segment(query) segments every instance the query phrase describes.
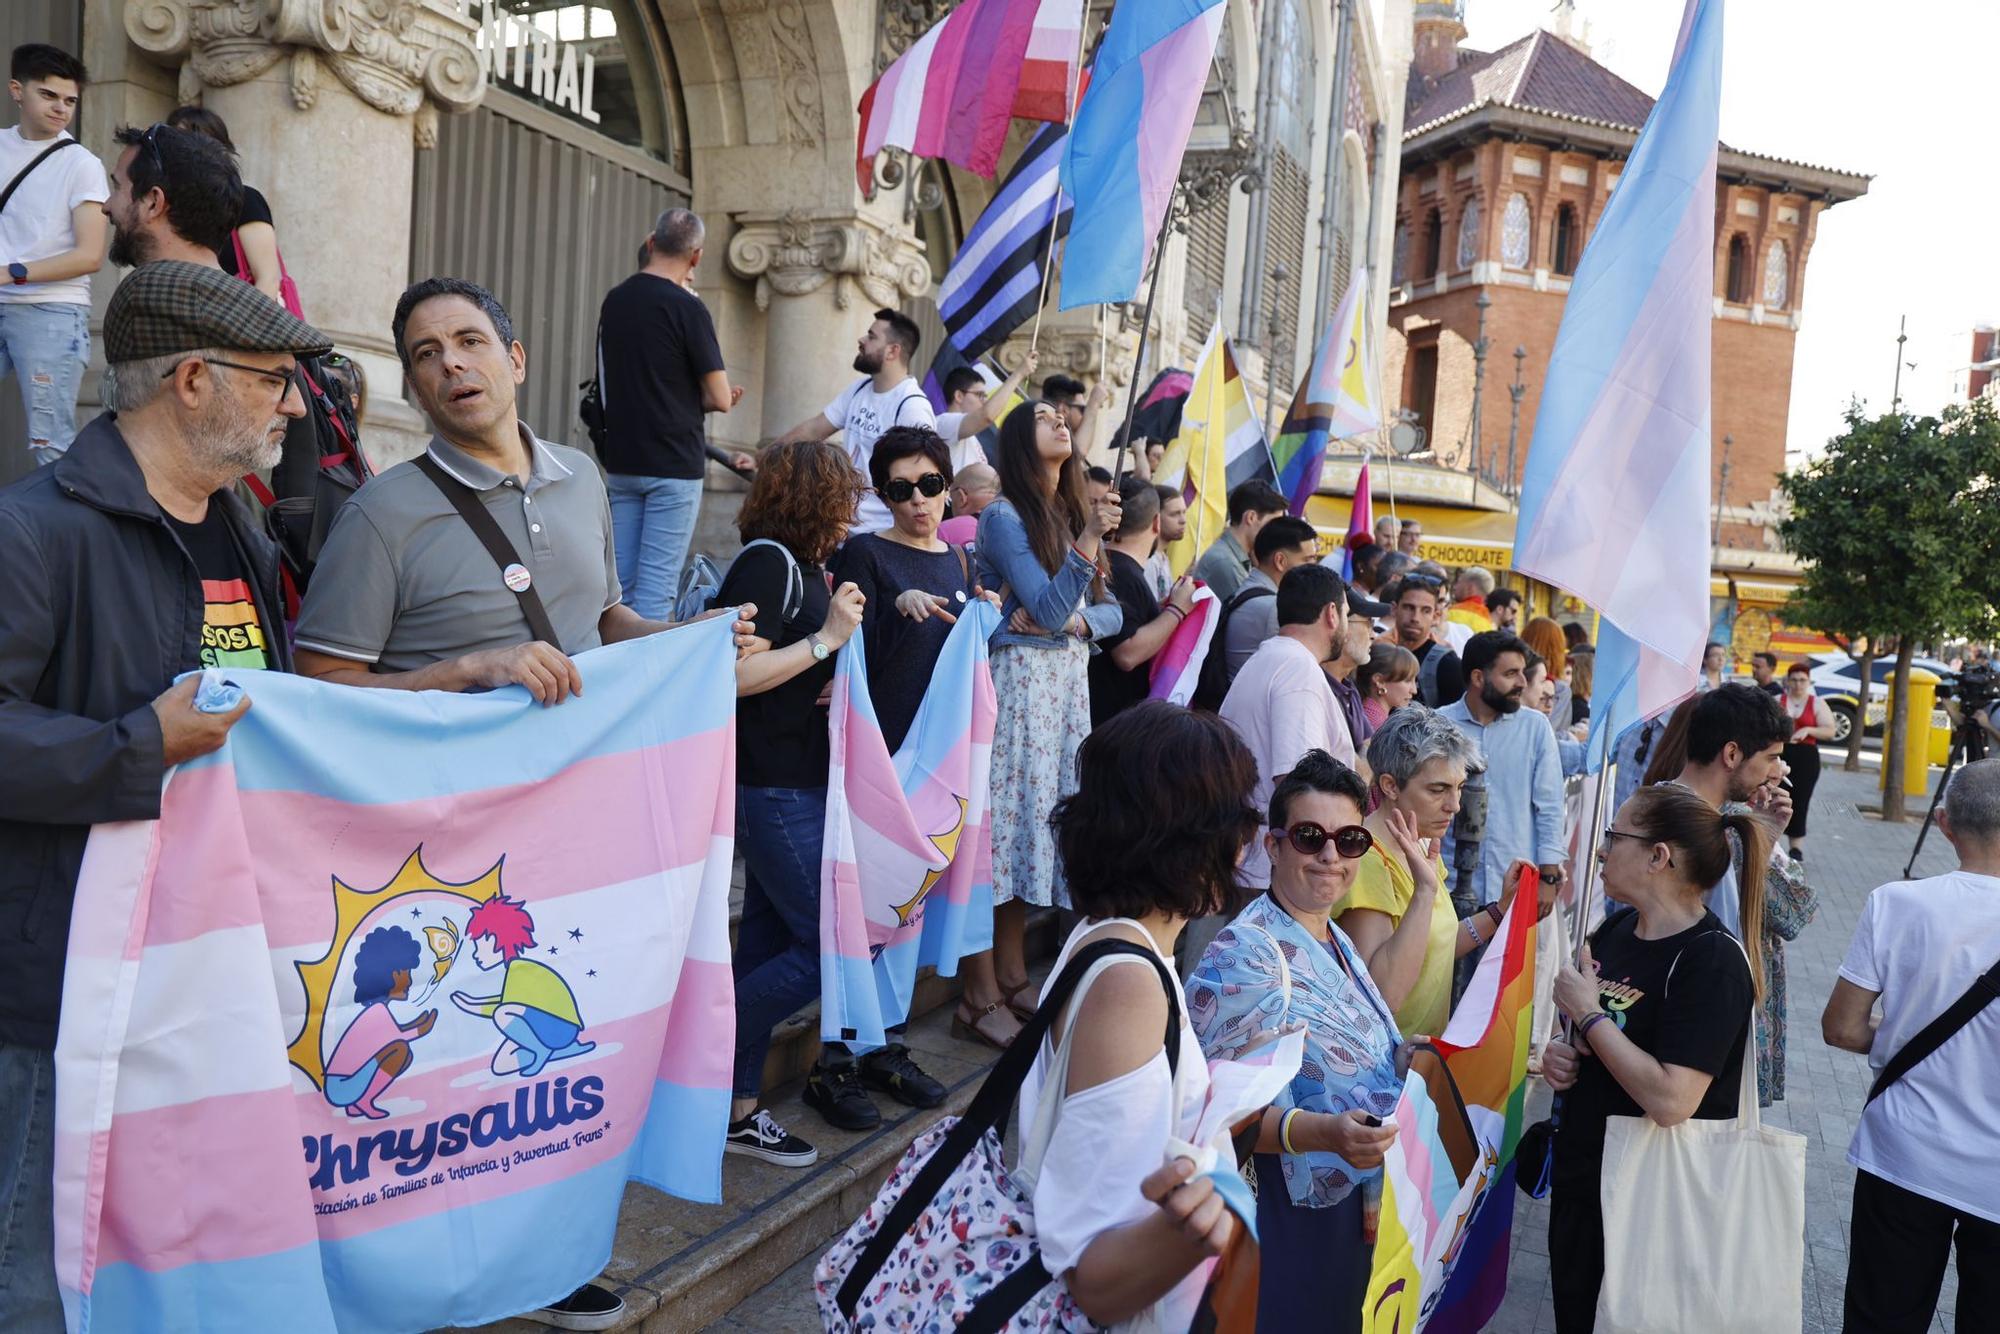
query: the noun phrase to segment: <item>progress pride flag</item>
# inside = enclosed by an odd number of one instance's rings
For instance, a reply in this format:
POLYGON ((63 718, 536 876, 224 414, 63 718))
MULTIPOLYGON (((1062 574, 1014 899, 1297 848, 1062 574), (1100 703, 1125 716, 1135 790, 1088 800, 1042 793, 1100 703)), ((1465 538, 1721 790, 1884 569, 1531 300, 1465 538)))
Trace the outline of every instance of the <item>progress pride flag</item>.
POLYGON ((726 930, 733 819, 734 720, 731 626, 724 618, 579 656, 585 693, 547 709, 516 687, 479 695, 360 690, 258 671, 207 673, 204 699, 247 693, 254 702, 221 751, 169 773, 159 819, 95 829, 78 886, 57 1056, 56 1263, 70 1329, 409 1330, 481 1324, 561 1298, 607 1262, 627 1179, 702 1201, 718 1200, 735 1017, 726 930))

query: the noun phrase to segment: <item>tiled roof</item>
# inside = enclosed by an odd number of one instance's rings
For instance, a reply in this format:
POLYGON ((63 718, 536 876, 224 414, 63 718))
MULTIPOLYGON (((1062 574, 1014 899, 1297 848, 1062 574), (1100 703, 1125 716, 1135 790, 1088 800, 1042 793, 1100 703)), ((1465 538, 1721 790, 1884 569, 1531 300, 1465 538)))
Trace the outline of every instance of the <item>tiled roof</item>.
POLYGON ((1541 111, 1639 131, 1655 100, 1552 33, 1540 30, 1489 54, 1460 49, 1458 68, 1432 84, 1412 71, 1407 91, 1405 129, 1406 137, 1485 103, 1541 111))

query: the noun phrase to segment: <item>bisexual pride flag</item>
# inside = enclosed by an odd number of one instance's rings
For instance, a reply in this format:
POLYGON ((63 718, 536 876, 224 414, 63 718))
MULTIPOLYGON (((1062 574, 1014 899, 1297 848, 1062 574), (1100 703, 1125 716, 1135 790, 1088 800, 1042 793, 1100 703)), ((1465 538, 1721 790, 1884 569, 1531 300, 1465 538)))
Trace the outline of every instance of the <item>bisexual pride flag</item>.
POLYGON ((869 694, 864 636, 852 635, 838 657, 830 710, 831 756, 822 857, 821 936, 822 1034, 827 1040, 882 1045, 886 1030, 907 1019, 918 968, 928 965, 949 977, 962 957, 991 947, 993 914, 988 796, 991 749, 997 710, 986 645, 1001 616, 983 597, 964 604, 932 670, 931 682, 900 750, 890 755, 869 694))
POLYGON ((253 700, 221 751, 168 773, 159 820, 97 827, 78 882, 57 1054, 56 1263, 70 1330, 407 1331, 490 1322, 562 1298, 606 1264, 628 1179, 702 1202, 718 1200, 735 1026, 727 925, 733 818, 734 710, 732 626, 721 618, 579 656, 584 693, 548 709, 517 687, 473 695, 356 689, 263 671, 210 670, 200 705, 253 700))

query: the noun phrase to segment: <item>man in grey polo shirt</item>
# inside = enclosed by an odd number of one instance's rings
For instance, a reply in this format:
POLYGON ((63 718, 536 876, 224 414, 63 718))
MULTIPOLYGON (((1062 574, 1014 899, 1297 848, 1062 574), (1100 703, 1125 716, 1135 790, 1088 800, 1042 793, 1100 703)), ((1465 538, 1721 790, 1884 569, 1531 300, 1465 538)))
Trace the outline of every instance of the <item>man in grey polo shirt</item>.
MULTIPOLYGON (((455 279, 431 278, 409 287, 397 304, 392 332, 414 393, 436 430, 426 453, 446 475, 470 489, 498 523, 517 557, 504 571, 442 489, 412 461, 391 468, 365 486, 341 508, 316 567, 297 625, 297 665, 303 675, 361 686, 462 691, 520 684, 546 705, 562 701, 582 684, 569 654, 665 629, 622 605, 605 487, 596 466, 579 451, 539 440, 516 414, 516 388, 525 378, 525 353, 500 302, 482 287, 455 279), (512 586, 524 575, 545 608, 561 647, 536 640, 512 586)), ((747 620, 738 624, 739 644, 751 633, 747 620)))

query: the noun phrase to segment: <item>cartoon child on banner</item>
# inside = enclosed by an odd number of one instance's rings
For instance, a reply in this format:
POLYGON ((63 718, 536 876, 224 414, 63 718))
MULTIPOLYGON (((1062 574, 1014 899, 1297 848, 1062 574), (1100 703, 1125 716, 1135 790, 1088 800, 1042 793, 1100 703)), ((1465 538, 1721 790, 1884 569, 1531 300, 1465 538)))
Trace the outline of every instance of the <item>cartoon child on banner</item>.
POLYGON ((386 1002, 409 1000, 413 971, 422 954, 416 939, 400 927, 390 926, 371 931, 357 950, 353 969, 354 1001, 364 1007, 342 1036, 326 1065, 324 1090, 327 1100, 354 1118, 383 1119, 390 1114, 376 1105, 377 1098, 412 1064, 411 1042, 430 1033, 438 1013, 428 1009, 407 1025, 399 1024, 386 1002))
POLYGON ((595 1043, 578 1041, 584 1026, 573 994, 561 975, 540 962, 521 956, 534 946, 534 922, 522 903, 499 894, 478 905, 468 918, 464 933, 476 965, 483 971, 505 966, 499 995, 475 998, 463 992, 453 992, 450 1000, 466 1013, 490 1017, 504 1039, 490 1062, 493 1074, 535 1076, 551 1061, 579 1056, 594 1050, 595 1043))

